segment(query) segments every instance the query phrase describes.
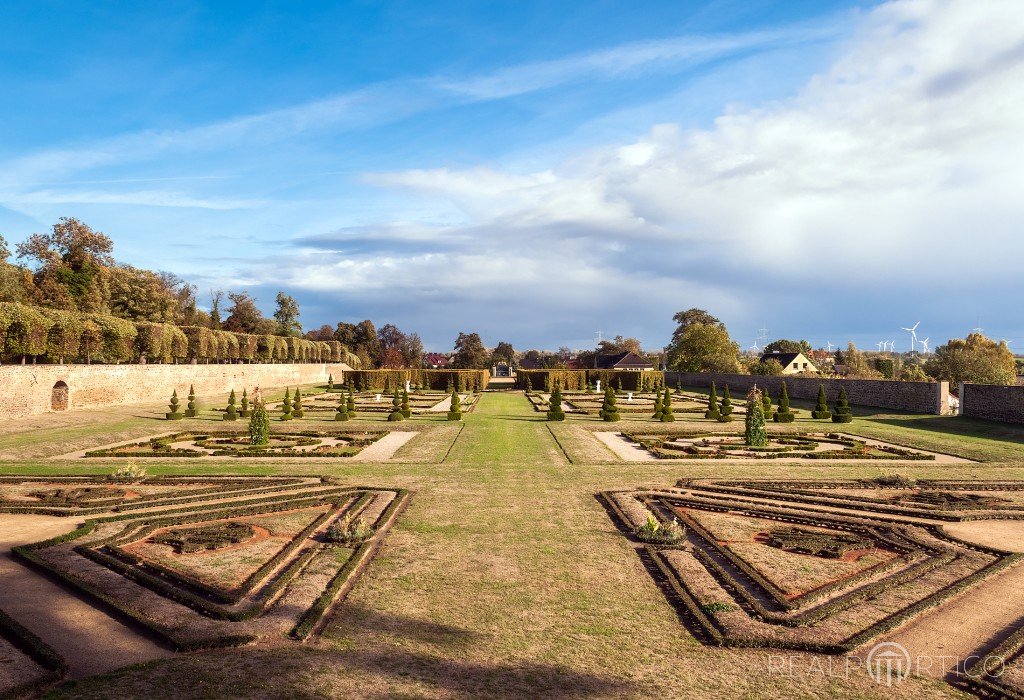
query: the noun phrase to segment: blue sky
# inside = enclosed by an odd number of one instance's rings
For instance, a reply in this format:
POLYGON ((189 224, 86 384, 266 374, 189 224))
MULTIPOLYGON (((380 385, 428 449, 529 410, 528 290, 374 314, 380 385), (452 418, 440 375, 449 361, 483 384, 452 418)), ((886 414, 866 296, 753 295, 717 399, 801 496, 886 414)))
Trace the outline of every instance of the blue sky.
POLYGON ((15 241, 73 215, 114 237, 119 260, 178 273, 201 288, 252 289, 267 311, 278 288, 299 298, 306 327, 366 317, 420 332, 431 349, 447 349, 460 329, 524 347, 586 347, 596 332, 637 336, 651 348, 667 342, 673 311, 701 305, 720 316, 746 348, 765 324, 772 335, 871 346, 918 319, 933 345, 981 323, 992 336, 1024 340, 1015 291, 1021 213, 1024 27, 1011 2, 674 2, 47 3, 7 3, 0 29, 0 81, 7 106, 0 117, 0 233, 15 241))

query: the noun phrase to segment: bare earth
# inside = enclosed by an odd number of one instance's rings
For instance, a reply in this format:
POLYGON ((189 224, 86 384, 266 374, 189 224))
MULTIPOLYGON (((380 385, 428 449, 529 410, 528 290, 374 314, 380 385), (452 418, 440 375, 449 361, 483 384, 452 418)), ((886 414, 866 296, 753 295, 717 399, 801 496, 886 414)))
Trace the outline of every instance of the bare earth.
POLYGON ((594 436, 608 447, 622 460, 632 462, 637 462, 654 461, 656 458, 650 453, 642 447, 624 438, 620 433, 610 432, 595 432, 594 436))
POLYGON ((961 522, 944 523, 942 527, 949 535, 965 541, 1013 552, 1024 552, 1024 521, 1016 520, 978 520, 961 522))
POLYGON ((419 433, 412 431, 395 431, 386 435, 351 458, 351 461, 364 462, 385 461, 392 458, 397 450, 419 433))
POLYGON ((72 530, 79 524, 75 519, 26 514, 0 514, 0 577, 3 593, 0 607, 40 637, 69 662, 72 678, 82 678, 148 660, 173 656, 174 652, 159 646, 101 610, 44 577, 13 560, 10 547, 37 542, 72 530))

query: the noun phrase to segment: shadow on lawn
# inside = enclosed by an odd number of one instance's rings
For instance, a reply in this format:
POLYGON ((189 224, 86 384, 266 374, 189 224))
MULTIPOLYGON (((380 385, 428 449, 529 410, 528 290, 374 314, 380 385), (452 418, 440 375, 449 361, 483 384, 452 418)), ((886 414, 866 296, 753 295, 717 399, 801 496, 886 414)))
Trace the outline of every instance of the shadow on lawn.
POLYGON ((1017 444, 1024 442, 1024 426, 994 423, 969 418, 940 416, 905 418, 890 416, 870 419, 870 422, 903 428, 916 429, 953 436, 974 437, 1017 444))

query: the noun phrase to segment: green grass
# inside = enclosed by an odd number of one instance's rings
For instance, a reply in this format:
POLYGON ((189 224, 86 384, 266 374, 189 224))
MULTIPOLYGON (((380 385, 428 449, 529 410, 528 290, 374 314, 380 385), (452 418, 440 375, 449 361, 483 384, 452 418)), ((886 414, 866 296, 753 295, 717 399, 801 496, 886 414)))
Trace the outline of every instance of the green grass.
MULTIPOLYGON (((910 680, 892 689, 877 686, 862 673, 831 679, 807 669, 828 660, 798 654, 793 678, 768 675, 769 651, 714 649, 700 645, 687 632, 625 538, 620 535, 594 496, 599 490, 670 485, 683 476, 843 478, 869 476, 898 469, 877 464, 807 465, 646 462, 617 463, 589 432, 655 424, 646 420, 606 424, 591 417, 570 417, 565 423, 550 427, 519 392, 485 394, 461 427, 430 417, 401 423, 400 430, 416 423, 424 432, 387 463, 279 463, 274 461, 144 464, 151 474, 255 474, 332 473, 344 483, 409 487, 413 498, 375 560, 330 623, 321 642, 307 646, 277 640, 254 647, 182 656, 75 683, 56 693, 58 697, 135 697, 154 693, 174 697, 524 697, 832 698, 962 697, 940 681, 910 680)), ((900 466, 898 471, 916 477, 975 478, 1024 478, 1024 458, 1018 453, 1022 431, 959 420, 876 413, 861 416, 841 430, 987 460, 978 464, 900 466)), ((0 466, 3 473, 104 473, 111 466, 10 458, 0 466)), ((96 421, 61 452, 71 451, 78 439, 103 440, 133 412, 129 408, 96 421)), ((672 430, 705 429, 713 423, 680 413, 672 430)), ((0 451, 9 456, 18 447, 0 438, 0 451)), ((793 429, 807 430, 812 422, 798 420, 793 429)), ((715 429, 743 430, 739 422, 715 429)), ((149 421, 155 433, 167 424, 149 421)))

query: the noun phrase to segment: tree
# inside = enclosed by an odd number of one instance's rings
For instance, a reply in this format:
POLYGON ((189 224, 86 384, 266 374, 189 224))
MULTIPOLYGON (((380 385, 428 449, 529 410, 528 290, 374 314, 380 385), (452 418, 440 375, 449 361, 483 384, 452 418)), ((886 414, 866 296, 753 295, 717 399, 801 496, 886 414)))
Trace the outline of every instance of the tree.
POLYGON ((744 438, 746 446, 755 447, 764 447, 768 445, 768 438, 765 423, 765 416, 762 409, 763 403, 762 392, 755 387, 747 394, 744 438))
POLYGON ((781 423, 792 423, 795 419, 795 415, 790 406, 790 401, 787 384, 783 380, 781 388, 779 400, 779 407, 774 416, 774 421, 781 423))
POLYGON ((292 415, 296 418, 300 419, 304 417, 304 410, 302 404, 302 397, 300 387, 297 387, 292 403, 292 415))
POLYGON ((726 384, 723 391, 723 396, 719 413, 720 414, 717 419, 720 422, 730 422, 734 419, 732 417, 733 409, 730 392, 728 384, 726 384))
POLYGON ((767 344, 764 349, 764 353, 771 353, 775 352, 782 353, 802 353, 806 355, 812 350, 810 343, 805 340, 798 340, 778 339, 767 344))
POLYGON ((37 304, 54 308, 96 312, 104 310, 107 300, 107 269, 114 264, 112 256, 113 243, 110 238, 76 219, 64 217, 59 220, 47 234, 34 234, 16 246, 17 258, 28 261, 34 272, 37 304))
POLYGON ((424 366, 424 349, 422 341, 418 333, 414 332, 406 335, 400 349, 404 358, 406 367, 415 368, 420 368, 424 366))
POLYGON ((515 366, 515 352, 513 346, 509 343, 505 341, 500 341, 491 354, 491 364, 505 363, 510 367, 515 366))
POLYGON ((673 317, 679 324, 666 350, 668 367, 677 371, 692 372, 737 372, 739 368, 738 358, 739 352, 739 345, 732 341, 724 324, 702 310, 693 309, 678 313, 673 317))
POLYGON ((277 324, 277 334, 284 336, 301 337, 302 333, 302 327, 299 321, 300 313, 298 304, 294 298, 286 294, 282 291, 279 291, 275 299, 276 307, 274 314, 274 318, 277 324))
POLYGON ((720 416, 718 401, 715 384, 712 381, 710 389, 708 405, 708 409, 705 413, 705 418, 717 420, 720 416))
POLYGON ((228 315, 223 323, 223 329, 229 331, 237 333, 264 334, 268 323, 274 324, 272 333, 276 333, 277 328, 273 321, 266 319, 256 305, 256 300, 247 293, 243 292, 228 293, 227 297, 231 304, 228 308, 228 315))
POLYGON ((964 339, 951 339, 946 344, 936 348, 934 357, 926 363, 926 370, 930 375, 943 380, 948 380, 954 387, 963 382, 1002 385, 1016 385, 1017 372, 1015 359, 1004 340, 998 343, 979 333, 971 333, 964 339))
POLYGON ((185 412, 185 417, 195 418, 198 414, 198 408, 196 395, 194 389, 194 385, 190 385, 187 408, 185 412))
POLYGON ((256 392, 256 399, 254 403, 252 414, 250 418, 248 429, 250 445, 265 445, 269 443, 270 431, 270 419, 263 400, 259 396, 259 392, 256 392))
POLYGON ((662 413, 660 418, 662 422, 674 422, 675 420, 672 405, 672 398, 670 390, 666 387, 664 390, 664 397, 662 403, 662 413))
POLYGON ((752 364, 749 369, 750 374, 754 375, 773 376, 778 376, 783 374, 783 368, 780 362, 775 359, 769 359, 766 361, 760 361, 752 364))
POLYGON ((845 387, 841 385, 839 394, 831 418, 834 423, 848 423, 852 421, 852 415, 845 387))
POLYGON ((853 378, 876 378, 882 376, 879 372, 873 368, 863 352, 857 349, 853 342, 849 342, 847 350, 837 354, 837 364, 841 364, 845 366, 846 370, 846 376, 853 378), (842 362, 838 362, 841 358, 842 362))
POLYGON ((387 419, 390 422, 396 422, 405 420, 405 417, 402 411, 402 405, 399 390, 396 386, 394 392, 392 402, 392 410, 387 419))
POLYGON ((816 406, 815 407, 811 414, 814 419, 822 419, 826 420, 831 418, 832 416, 831 412, 828 407, 825 386, 825 384, 819 385, 819 389, 816 406))
POLYGON ((614 390, 610 386, 606 386, 602 408, 600 415, 602 419, 607 422, 615 422, 620 420, 620 415, 617 410, 616 397, 614 390))
POLYGON ((556 382, 549 399, 549 409, 547 412, 547 420, 552 421, 565 421, 565 414, 562 408, 562 394, 559 386, 556 382))
POLYGON ((461 403, 460 396, 453 390, 451 393, 451 399, 450 408, 447 414, 447 420, 452 421, 457 421, 462 419, 461 403))
POLYGON ((223 299, 225 293, 221 290, 211 290, 210 294, 211 300, 211 304, 209 316, 211 329, 218 330, 222 328, 222 323, 220 309, 223 299))
POLYGON ((227 407, 223 416, 223 420, 228 421, 236 421, 238 418, 238 412, 236 406, 236 395, 234 390, 232 389, 229 395, 227 407))
POLYGON ((292 420, 292 403, 290 393, 290 389, 286 387, 286 393, 283 399, 281 408, 282 412, 280 419, 282 421, 288 421, 292 420))
POLYGON ((454 353, 450 366, 455 369, 482 369, 486 367, 488 353, 478 333, 467 333, 460 332, 454 344, 454 353))
POLYGON ((168 420, 180 420, 184 417, 180 410, 180 402, 175 389, 174 389, 169 404, 169 412, 165 413, 165 418, 168 420))

